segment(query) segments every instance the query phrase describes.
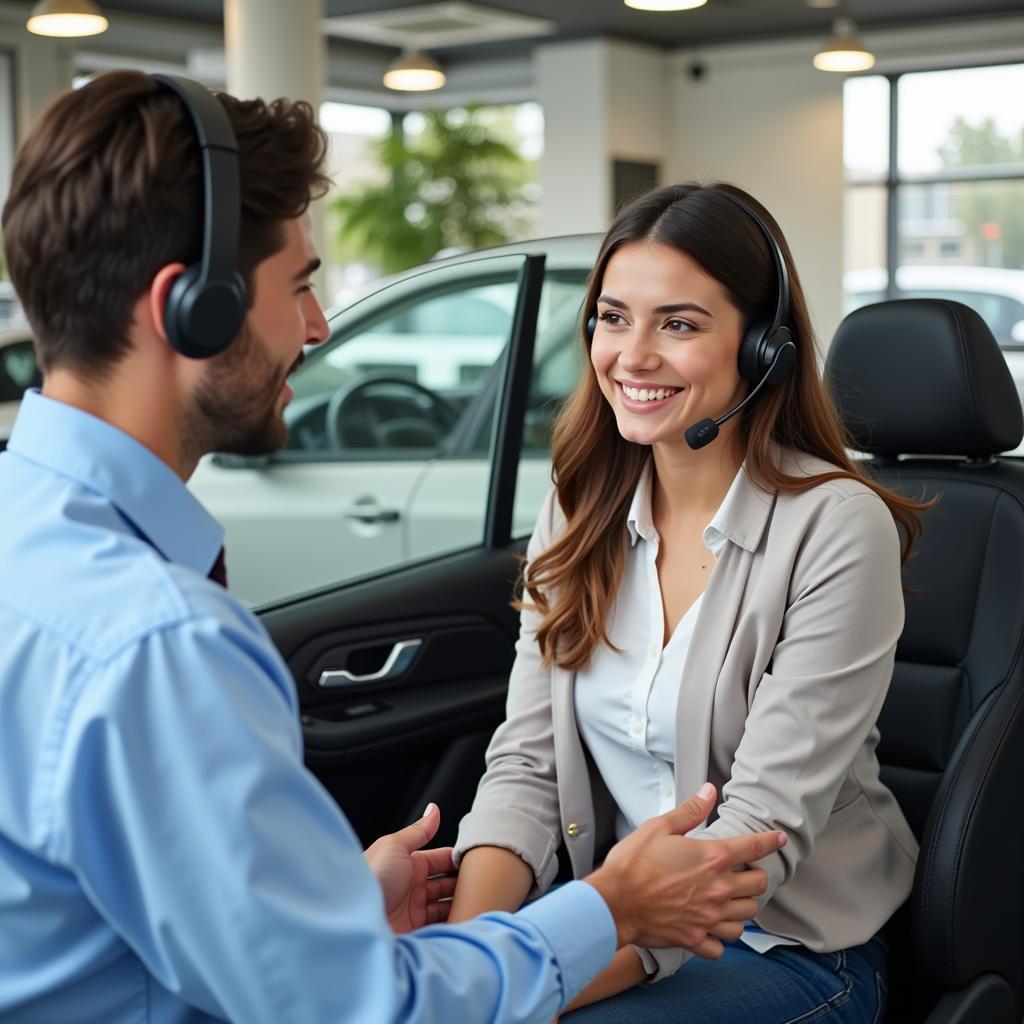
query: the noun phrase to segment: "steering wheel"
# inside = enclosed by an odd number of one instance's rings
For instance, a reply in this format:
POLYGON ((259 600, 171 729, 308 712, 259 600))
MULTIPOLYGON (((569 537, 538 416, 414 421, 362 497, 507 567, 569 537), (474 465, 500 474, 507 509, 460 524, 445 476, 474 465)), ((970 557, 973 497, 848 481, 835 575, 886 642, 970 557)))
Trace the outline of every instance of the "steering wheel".
POLYGON ((459 417, 459 411, 449 401, 415 381, 396 376, 370 375, 339 388, 330 399, 325 412, 328 443, 331 449, 360 448, 435 448, 443 441, 459 417), (404 407, 399 415, 382 415, 381 410, 397 404, 404 407), (371 401, 367 393, 376 388, 391 392, 371 401), (411 394, 395 396, 394 389, 403 389, 411 394), (427 408, 422 407, 424 397, 427 401, 427 408))

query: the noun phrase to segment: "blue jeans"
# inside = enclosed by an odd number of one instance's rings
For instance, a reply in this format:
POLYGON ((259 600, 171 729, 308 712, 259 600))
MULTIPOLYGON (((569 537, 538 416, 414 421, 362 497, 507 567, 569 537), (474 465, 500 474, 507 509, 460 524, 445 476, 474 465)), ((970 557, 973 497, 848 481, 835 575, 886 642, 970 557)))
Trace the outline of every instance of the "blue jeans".
POLYGON ((693 958, 668 979, 649 985, 641 985, 565 1016, 565 1024, 809 1024, 820 1021, 832 1024, 882 1024, 886 999, 886 944, 878 935, 863 945, 833 953, 817 954, 798 946, 779 946, 761 954, 740 942, 726 942, 724 956, 717 960, 693 958))

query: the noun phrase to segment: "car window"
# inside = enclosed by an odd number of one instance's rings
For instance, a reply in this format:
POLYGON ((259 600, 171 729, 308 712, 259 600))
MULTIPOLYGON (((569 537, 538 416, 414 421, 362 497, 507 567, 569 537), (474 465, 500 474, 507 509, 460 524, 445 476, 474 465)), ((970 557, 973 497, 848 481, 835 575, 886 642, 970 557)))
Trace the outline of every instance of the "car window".
MULTIPOLYGON (((541 502, 550 484, 550 431, 562 402, 576 384, 582 364, 579 324, 590 250, 581 251, 579 268, 547 270, 539 304, 532 373, 524 420, 521 453, 513 512, 513 537, 530 534, 541 502)), ((505 367, 500 365, 486 378, 478 401, 475 419, 468 417, 444 452, 432 462, 415 490, 408 519, 408 544, 412 557, 424 557, 466 546, 466 537, 480 537, 483 525, 481 514, 486 505, 494 416, 505 367)))
POLYGON ((477 274, 420 291, 383 307, 358 325, 338 329, 324 346, 291 380, 295 397, 286 413, 290 431, 283 458, 295 460, 304 456, 363 459, 370 453, 381 459, 405 458, 409 449, 440 453, 456 426, 480 393, 485 379, 508 342, 518 289, 517 270, 496 271, 483 260, 477 274))
POLYGON ((333 319, 330 340, 312 351, 290 381, 294 394, 284 414, 289 430, 285 449, 269 458, 215 456, 202 460, 189 486, 225 527, 228 571, 232 592, 251 604, 261 604, 395 567, 428 554, 480 544, 483 539, 496 401, 517 304, 525 256, 484 257, 422 270, 374 292, 333 319), (413 505, 431 468, 449 463, 459 479, 451 484, 444 521, 436 528, 428 527, 429 551, 417 548, 413 505), (470 452, 469 440, 478 435, 487 439, 480 451, 470 452))
POLYGON ((13 343, 0 347, 0 401, 5 402, 20 401, 25 391, 32 387, 40 387, 42 382, 41 375, 36 364, 32 340, 26 340, 13 343))

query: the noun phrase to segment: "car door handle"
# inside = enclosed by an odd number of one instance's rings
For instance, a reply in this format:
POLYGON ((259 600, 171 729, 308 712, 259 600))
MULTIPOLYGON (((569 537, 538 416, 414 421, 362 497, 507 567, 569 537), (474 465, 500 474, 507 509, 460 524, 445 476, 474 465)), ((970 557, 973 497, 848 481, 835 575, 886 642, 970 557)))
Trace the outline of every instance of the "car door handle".
POLYGON ((400 518, 399 510, 383 508, 376 504, 367 504, 357 504, 349 507, 344 513, 345 518, 367 524, 394 522, 400 518))
POLYGON ((391 681, 400 677, 410 666, 423 642, 420 637, 395 643, 381 668, 374 672, 362 675, 356 675, 346 669, 324 670, 319 677, 318 683, 321 688, 331 688, 350 685, 391 681))

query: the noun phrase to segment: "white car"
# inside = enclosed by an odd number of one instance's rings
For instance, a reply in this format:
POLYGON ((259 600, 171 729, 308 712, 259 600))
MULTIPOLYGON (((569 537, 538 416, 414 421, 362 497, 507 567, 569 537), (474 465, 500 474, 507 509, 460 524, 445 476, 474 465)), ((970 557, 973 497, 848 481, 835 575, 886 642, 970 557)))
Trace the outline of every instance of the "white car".
POLYGON ((291 382, 295 395, 286 412, 290 438, 282 451, 270 457, 213 456, 203 460, 189 483, 193 491, 226 528, 227 561, 232 591, 253 605, 479 543, 484 533, 495 423, 512 396, 504 371, 506 351, 530 332, 531 320, 519 307, 528 293, 539 294, 533 376, 526 391, 527 413, 514 506, 513 535, 528 534, 550 481, 547 433, 559 402, 573 388, 580 371, 577 331, 586 278, 595 258, 601 236, 585 235, 512 245, 433 262, 396 277, 331 318, 330 340, 312 351, 291 382))

